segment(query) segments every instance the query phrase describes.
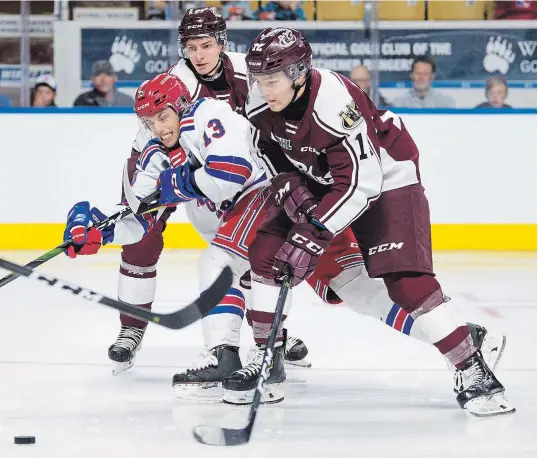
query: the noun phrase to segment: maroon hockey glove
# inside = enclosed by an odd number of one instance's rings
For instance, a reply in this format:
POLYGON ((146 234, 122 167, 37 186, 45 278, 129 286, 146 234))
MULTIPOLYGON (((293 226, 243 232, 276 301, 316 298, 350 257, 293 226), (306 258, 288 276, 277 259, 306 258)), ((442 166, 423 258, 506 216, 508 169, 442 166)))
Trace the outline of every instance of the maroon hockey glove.
POLYGON ((271 189, 275 196, 275 201, 277 205, 284 208, 289 218, 295 223, 303 223, 307 222, 309 217, 317 205, 315 198, 305 184, 301 174, 297 172, 289 172, 278 175, 272 179, 271 189))
POLYGON ((299 223, 294 225, 288 235, 287 240, 281 247, 275 257, 275 261, 273 267, 273 273, 276 278, 282 277, 285 267, 287 263, 292 268, 292 285, 295 286, 305 279, 309 277, 315 269, 319 258, 331 243, 333 236, 328 230, 319 230, 309 223, 299 223))

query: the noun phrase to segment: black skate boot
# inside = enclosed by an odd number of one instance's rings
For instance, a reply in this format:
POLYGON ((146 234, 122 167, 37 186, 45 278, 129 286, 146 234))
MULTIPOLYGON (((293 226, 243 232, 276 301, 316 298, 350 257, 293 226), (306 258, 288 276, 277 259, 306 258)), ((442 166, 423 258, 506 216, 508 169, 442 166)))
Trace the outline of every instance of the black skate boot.
MULTIPOLYGON (((506 336, 501 334, 497 335, 490 333, 485 327, 471 323, 466 323, 468 327, 474 346, 480 351, 484 360, 493 373, 495 373, 506 346, 506 336)), ((449 360, 445 359, 449 369, 456 372, 455 368, 449 360)), ((453 392, 457 393, 456 388, 453 392)))
POLYGON ((224 377, 228 376, 242 367, 238 347, 224 345, 220 345, 207 352, 201 354, 195 366, 182 373, 175 374, 173 378, 173 395, 179 399, 195 401, 216 402, 221 402, 223 395, 223 390, 221 384, 224 377))
POLYGON ((311 363, 305 359, 308 353, 308 349, 302 340, 288 335, 286 329, 284 329, 284 333, 286 343, 284 355, 284 359, 286 364, 290 365, 303 367, 307 368, 311 367, 311 363))
POLYGON ((506 346, 506 335, 495 335, 487 331, 487 329, 479 325, 471 323, 467 323, 473 342, 478 350, 479 349, 482 354, 484 360, 490 369, 495 373, 506 346))
POLYGON ((108 356, 113 362, 113 375, 117 375, 131 368, 133 365, 136 354, 140 349, 145 330, 135 327, 122 325, 117 339, 115 343, 108 348, 108 356))
POLYGON ((511 413, 515 412, 515 408, 510 405, 504 396, 504 387, 497 379, 485 362, 479 350, 478 351, 471 357, 470 357, 462 368, 456 370, 454 378, 454 389, 458 393, 456 399, 459 405, 470 413, 477 416, 491 416, 511 413))
MULTIPOLYGON (((235 372, 223 380, 222 386, 224 390, 224 395, 223 402, 230 404, 242 405, 252 403, 262 365, 265 349, 265 345, 257 345, 251 349, 247 359, 247 364, 241 369, 235 372)), ((281 402, 284 398, 283 387, 280 385, 286 380, 286 375, 284 365, 284 356, 285 350, 284 345, 281 345, 274 349, 272 364, 268 367, 270 372, 264 387, 264 392, 261 398, 261 403, 276 403, 281 402)))

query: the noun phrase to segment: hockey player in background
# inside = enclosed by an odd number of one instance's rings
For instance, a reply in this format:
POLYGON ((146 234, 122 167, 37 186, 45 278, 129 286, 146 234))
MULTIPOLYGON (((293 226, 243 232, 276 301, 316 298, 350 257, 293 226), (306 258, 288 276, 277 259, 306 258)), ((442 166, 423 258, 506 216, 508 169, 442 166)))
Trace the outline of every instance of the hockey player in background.
MULTIPOLYGON (((279 292, 279 284, 285 265, 292 266, 292 285, 300 284, 315 270, 320 257, 329 247, 334 237, 351 227, 360 246, 369 275, 383 280, 390 298, 408 313, 427 338, 456 368, 455 389, 459 405, 475 415, 484 416, 515 412, 504 396, 504 387, 496 378, 473 341, 467 325, 459 320, 447 302, 433 271, 429 207, 420 179, 417 148, 401 119, 390 111, 378 110, 369 98, 351 81, 331 71, 311 68, 312 50, 300 31, 285 28, 265 29, 255 38, 246 55, 250 90, 245 113, 257 131, 253 134, 268 169, 273 175, 294 170, 300 171, 307 185, 293 191, 285 182, 277 192, 277 201, 283 206, 265 219, 249 249, 249 259, 252 271, 251 308, 256 342, 266 342, 279 292)), ((260 365, 247 366, 224 379, 223 388, 241 397, 256 386, 260 365)), ((270 378, 285 379, 284 365, 274 360, 270 378)))

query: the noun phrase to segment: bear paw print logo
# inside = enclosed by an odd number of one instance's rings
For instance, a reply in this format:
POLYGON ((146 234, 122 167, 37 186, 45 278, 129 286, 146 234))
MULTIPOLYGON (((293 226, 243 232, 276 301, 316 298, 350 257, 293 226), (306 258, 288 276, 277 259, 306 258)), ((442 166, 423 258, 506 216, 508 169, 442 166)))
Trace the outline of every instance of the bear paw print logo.
POLYGON ((508 72, 510 64, 514 62, 515 58, 515 54, 512 50, 512 44, 507 39, 503 39, 500 35, 496 37, 490 37, 487 45, 486 46, 486 54, 483 60, 484 69, 490 73, 497 71, 504 75, 508 72))
POLYGON ((138 50, 138 45, 125 36, 122 37, 116 36, 115 40, 111 47, 111 55, 109 60, 114 69, 115 72, 123 71, 128 74, 132 74, 135 66, 140 60, 141 56, 138 50))

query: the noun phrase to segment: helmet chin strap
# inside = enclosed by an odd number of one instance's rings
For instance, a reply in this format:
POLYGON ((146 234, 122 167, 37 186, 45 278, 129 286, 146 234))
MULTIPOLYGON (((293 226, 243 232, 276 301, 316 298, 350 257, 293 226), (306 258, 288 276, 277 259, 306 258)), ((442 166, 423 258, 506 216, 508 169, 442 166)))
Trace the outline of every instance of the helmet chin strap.
POLYGON ((288 105, 288 106, 292 104, 297 98, 299 92, 301 88, 305 86, 308 80, 309 76, 308 75, 305 79, 304 83, 298 86, 294 80, 292 84, 292 89, 294 89, 294 94, 292 98, 292 99, 288 105))
POLYGON ((208 73, 204 75, 200 74, 199 75, 203 80, 208 81, 213 81, 220 77, 223 71, 222 58, 222 54, 221 54, 217 63, 208 73), (216 70, 219 66, 221 66, 220 70, 215 73, 214 75, 210 76, 208 75, 211 73, 216 70))

